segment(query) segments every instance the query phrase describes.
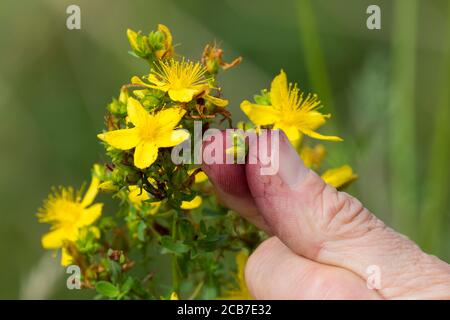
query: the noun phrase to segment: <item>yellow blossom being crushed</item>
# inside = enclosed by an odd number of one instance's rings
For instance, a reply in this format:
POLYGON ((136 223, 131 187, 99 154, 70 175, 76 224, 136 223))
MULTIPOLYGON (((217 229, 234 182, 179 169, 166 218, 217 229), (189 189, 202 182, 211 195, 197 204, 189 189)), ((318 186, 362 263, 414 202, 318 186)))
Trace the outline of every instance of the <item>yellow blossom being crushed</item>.
POLYGON ((273 125, 273 129, 282 129, 290 141, 298 141, 303 133, 304 134, 317 139, 333 141, 342 141, 341 138, 334 136, 324 136, 314 131, 324 124, 326 120, 331 115, 325 115, 317 111, 320 103, 316 95, 309 94, 305 97, 299 90, 296 85, 288 84, 285 72, 281 71, 279 75, 274 78, 271 85, 270 95, 271 105, 253 104, 246 100, 241 103, 241 108, 243 111, 255 125, 260 126, 273 125))
MULTIPOLYGON (((85 228, 90 226, 100 217, 102 210, 103 203, 92 204, 97 194, 98 190, 99 180, 94 176, 86 193, 83 198, 72 188, 59 188, 44 201, 43 207, 38 210, 38 216, 39 222, 51 224, 51 231, 46 234, 42 237, 42 246, 46 249, 57 249, 62 248, 61 264, 66 265, 70 264, 71 260, 69 253, 65 250, 64 245, 66 241, 74 242, 86 235, 85 228)), ((92 232, 98 236, 99 231, 96 227, 90 227, 92 232)))
POLYGON ((135 99, 130 97, 127 101, 127 112, 129 119, 134 126, 131 128, 115 130, 99 134, 98 138, 104 141, 113 147, 118 149, 125 150, 135 148, 134 155, 134 165, 138 168, 143 169, 149 167, 157 159, 158 153, 158 149, 162 147, 171 147, 177 145, 185 140, 189 137, 189 133, 182 129, 175 130, 186 111, 178 107, 164 109, 154 114, 147 112, 141 104, 135 99))

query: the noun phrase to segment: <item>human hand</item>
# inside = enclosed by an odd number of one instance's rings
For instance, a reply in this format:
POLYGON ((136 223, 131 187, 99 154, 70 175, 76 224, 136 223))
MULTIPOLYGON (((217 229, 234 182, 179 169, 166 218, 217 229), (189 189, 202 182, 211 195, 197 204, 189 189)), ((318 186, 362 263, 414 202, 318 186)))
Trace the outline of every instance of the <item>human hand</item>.
POLYGON ((280 132, 279 157, 280 161, 278 174, 272 176, 260 174, 261 163, 257 159, 256 164, 224 164, 204 165, 203 169, 209 177, 224 204, 273 236, 257 248, 250 257, 246 267, 246 281, 253 298, 261 299, 450 299, 450 265, 421 251, 419 247, 407 238, 388 227, 353 197, 326 184, 317 174, 305 167, 284 134, 280 132), (381 286, 375 290, 367 288, 367 271, 370 266, 376 266, 380 272, 381 286))

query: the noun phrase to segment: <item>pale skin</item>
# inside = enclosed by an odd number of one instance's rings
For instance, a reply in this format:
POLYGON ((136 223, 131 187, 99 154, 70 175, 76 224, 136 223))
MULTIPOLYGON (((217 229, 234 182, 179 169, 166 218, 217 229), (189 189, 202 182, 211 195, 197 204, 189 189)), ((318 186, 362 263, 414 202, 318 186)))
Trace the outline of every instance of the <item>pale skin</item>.
POLYGON ((261 164, 225 164, 204 165, 203 169, 210 178, 223 204, 239 213, 248 220, 267 232, 271 237, 263 242, 251 255, 247 263, 245 275, 248 288, 255 299, 450 299, 450 265, 436 257, 425 253, 412 241, 388 227, 355 198, 328 185, 316 174, 305 167, 285 136, 281 133, 279 154, 280 168, 276 175, 262 176, 260 170, 261 164), (367 268, 374 265, 379 268, 381 282, 379 289, 368 289, 367 284, 367 268))

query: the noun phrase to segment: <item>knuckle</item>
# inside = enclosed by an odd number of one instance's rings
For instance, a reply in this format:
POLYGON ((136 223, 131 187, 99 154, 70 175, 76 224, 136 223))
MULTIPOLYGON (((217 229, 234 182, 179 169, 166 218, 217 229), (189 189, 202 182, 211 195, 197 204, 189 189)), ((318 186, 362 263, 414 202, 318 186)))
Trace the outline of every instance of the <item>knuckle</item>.
POLYGON ((331 186, 327 185, 320 194, 321 200, 320 214, 321 218, 320 223, 321 230, 327 234, 331 234, 334 236, 352 236, 354 237, 363 235, 379 225, 376 218, 363 206, 361 202, 352 196, 344 192, 340 192, 331 186))

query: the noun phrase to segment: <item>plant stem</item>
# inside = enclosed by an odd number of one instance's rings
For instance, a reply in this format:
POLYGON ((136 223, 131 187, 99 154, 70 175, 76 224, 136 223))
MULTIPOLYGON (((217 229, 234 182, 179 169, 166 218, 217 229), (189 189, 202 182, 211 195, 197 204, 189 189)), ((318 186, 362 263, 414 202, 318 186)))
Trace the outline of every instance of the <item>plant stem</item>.
MULTIPOLYGON (((178 258, 175 252, 172 256, 172 263, 171 267, 172 275, 172 281, 173 291, 177 293, 178 293, 180 285, 179 274, 178 262, 178 258)), ((176 240, 177 234, 177 228, 178 212, 175 212, 173 215, 171 235, 172 239, 176 240)))
POLYGON ((417 189, 416 140, 414 97, 415 92, 416 36, 418 5, 418 0, 398 0, 393 3, 394 9, 392 45, 392 78, 389 110, 390 114, 389 121, 389 162, 391 182, 391 200, 392 220, 394 227, 412 238, 416 238, 417 222, 418 222, 417 211, 418 202, 417 189))

